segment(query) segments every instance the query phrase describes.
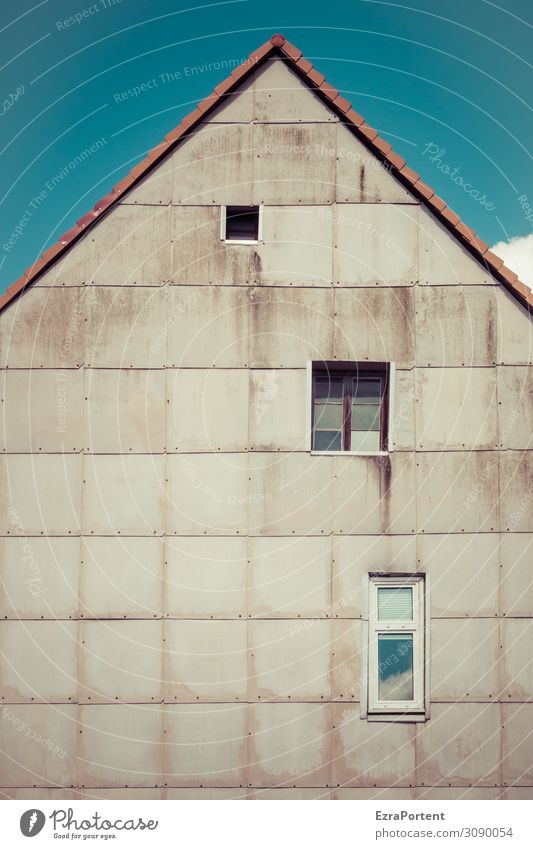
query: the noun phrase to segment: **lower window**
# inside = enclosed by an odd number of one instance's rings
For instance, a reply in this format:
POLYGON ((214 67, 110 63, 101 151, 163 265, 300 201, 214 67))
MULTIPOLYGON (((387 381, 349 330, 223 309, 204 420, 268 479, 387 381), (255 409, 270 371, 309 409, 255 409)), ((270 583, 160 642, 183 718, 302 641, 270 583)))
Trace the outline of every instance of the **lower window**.
POLYGON ((370 575, 368 655, 368 714, 420 714, 425 712, 425 582, 422 576, 407 577, 370 575))

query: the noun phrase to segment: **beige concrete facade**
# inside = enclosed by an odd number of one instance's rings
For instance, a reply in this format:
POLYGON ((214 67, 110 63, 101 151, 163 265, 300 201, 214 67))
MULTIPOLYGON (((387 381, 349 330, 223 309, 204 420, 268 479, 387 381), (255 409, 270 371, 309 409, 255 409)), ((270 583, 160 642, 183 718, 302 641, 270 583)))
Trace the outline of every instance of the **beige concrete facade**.
POLYGON ((372 156, 280 59, 267 62, 245 86, 0 316, 0 559, 0 795, 14 798, 533 799, 533 494, 532 427, 533 326, 527 313, 372 156), (429 592, 429 717, 423 722, 374 722, 364 717, 368 573, 425 573, 429 592), (396 364, 389 453, 384 457, 319 455, 309 452, 309 360, 383 361, 396 364), (219 236, 223 204, 264 204, 262 239, 255 245, 227 245, 219 236))

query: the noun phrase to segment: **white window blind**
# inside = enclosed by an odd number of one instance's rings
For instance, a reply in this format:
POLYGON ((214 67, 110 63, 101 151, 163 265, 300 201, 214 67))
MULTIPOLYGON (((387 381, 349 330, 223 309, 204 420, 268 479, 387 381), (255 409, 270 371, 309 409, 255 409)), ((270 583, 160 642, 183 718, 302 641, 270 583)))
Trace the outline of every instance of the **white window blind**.
POLYGON ((378 617, 380 621, 413 621, 413 589, 410 587, 378 587, 378 617))

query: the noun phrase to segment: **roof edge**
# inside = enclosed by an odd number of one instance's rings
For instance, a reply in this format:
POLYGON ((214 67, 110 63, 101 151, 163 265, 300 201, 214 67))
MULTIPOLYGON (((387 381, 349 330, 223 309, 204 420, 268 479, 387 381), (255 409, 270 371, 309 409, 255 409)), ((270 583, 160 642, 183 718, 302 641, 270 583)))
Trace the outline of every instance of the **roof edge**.
POLYGON ((519 279, 518 275, 505 266, 501 259, 490 251, 489 247, 420 177, 364 119, 352 106, 303 55, 301 51, 278 32, 258 48, 187 115, 139 163, 83 216, 33 263, 0 297, 0 313, 62 256, 156 166, 200 123, 230 95, 271 55, 281 55, 295 72, 340 117, 343 122, 378 160, 388 165, 389 170, 446 228, 529 312, 533 314, 533 291, 519 279))

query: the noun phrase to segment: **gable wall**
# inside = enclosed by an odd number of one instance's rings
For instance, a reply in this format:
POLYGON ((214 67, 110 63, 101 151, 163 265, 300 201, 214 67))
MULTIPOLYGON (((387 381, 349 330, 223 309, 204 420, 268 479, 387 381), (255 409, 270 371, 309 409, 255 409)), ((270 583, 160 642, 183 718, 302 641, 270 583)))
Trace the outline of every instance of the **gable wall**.
POLYGON ((270 63, 61 260, 0 317, 2 399, 0 535, 3 572, 0 632, 7 657, 1 662, 3 781, 7 788, 60 785, 103 797, 112 788, 152 787, 160 795, 365 797, 394 786, 394 797, 442 798, 442 792, 488 797, 529 795, 533 778, 520 742, 531 724, 533 691, 530 555, 533 530, 531 491, 532 336, 530 318, 382 167, 280 62, 270 63), (376 569, 428 572, 431 583, 431 720, 424 725, 367 723, 359 714, 366 575, 376 569), (306 364, 309 359, 387 360, 397 363, 391 458, 313 456, 306 451, 307 404, 306 364), (264 203, 264 241, 256 246, 227 246, 218 238, 221 203, 264 203), (53 752, 12 731, 22 722, 61 746, 53 752))

